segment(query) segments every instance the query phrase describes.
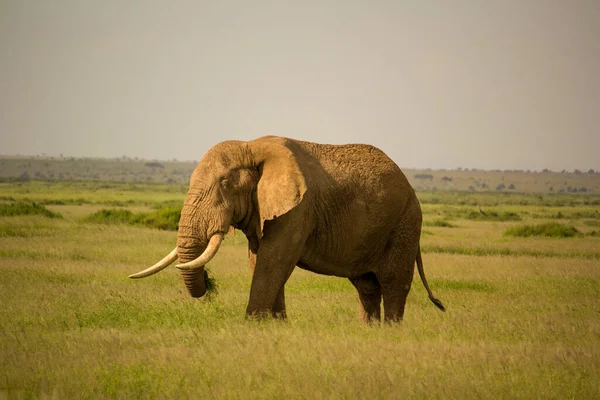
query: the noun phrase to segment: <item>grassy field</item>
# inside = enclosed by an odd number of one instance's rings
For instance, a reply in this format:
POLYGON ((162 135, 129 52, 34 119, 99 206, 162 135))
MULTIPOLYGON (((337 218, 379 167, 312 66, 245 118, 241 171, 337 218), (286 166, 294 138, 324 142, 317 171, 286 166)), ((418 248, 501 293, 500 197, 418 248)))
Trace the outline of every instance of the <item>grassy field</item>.
POLYGON ((246 260, 245 240, 241 234, 227 240, 209 267, 220 291, 209 299, 190 299, 174 267, 145 280, 131 280, 126 277, 154 263, 175 246, 176 232, 123 223, 102 224, 85 218, 105 208, 148 213, 183 202, 186 185, 91 182, 26 182, 0 183, 0 208, 10 210, 0 216, 0 361, 0 398, 335 398, 441 398, 521 398, 586 399, 600 398, 600 197, 592 194, 516 194, 420 191, 425 222, 422 242, 426 272, 432 289, 449 310, 443 314, 430 303, 420 281, 416 276, 403 323, 391 326, 363 326, 357 320, 357 295, 347 279, 320 276, 297 269, 285 287, 289 321, 246 321, 244 315, 251 279, 246 260), (576 232, 573 236, 512 236, 509 231, 576 232), (38 213, 39 204, 58 216, 38 213), (26 210, 27 215, 15 215, 15 209, 26 210))
MULTIPOLYGON (((113 159, 76 158, 70 157, 48 157, 0 156, 0 180, 26 182, 32 180, 59 181, 78 181, 136 183, 171 183, 187 184, 191 173, 196 165, 196 161, 165 161, 134 159, 125 156, 113 159)), ((508 171, 489 171, 459 168, 452 170, 420 170, 403 168, 405 174, 415 188, 421 191, 435 192, 444 191, 463 191, 479 193, 503 193, 507 194, 522 193, 578 193, 582 194, 591 193, 600 194, 600 171, 589 170, 585 171, 524 171, 520 170, 508 171)))

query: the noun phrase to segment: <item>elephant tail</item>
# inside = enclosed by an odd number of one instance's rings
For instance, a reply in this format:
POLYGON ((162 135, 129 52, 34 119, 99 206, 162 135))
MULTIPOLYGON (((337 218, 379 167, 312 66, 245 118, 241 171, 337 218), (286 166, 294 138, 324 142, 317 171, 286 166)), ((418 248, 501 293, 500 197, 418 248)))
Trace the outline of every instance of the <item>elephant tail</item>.
POLYGON ((417 253, 416 261, 419 274, 424 286, 428 293, 430 300, 442 311, 446 310, 444 306, 440 300, 434 297, 432 292, 427 282, 424 271, 423 267, 420 246, 417 253))

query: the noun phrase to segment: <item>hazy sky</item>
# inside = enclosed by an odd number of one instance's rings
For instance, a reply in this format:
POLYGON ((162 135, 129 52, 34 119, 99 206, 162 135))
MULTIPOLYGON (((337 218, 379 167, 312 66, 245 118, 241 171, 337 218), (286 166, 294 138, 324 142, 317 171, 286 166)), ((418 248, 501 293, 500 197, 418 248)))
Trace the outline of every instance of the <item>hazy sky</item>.
POLYGON ((386 151, 401 167, 512 169, 600 169, 600 0, 280 1, 0 0, 0 154, 11 154, 115 157, 124 155, 152 159, 198 160, 214 144, 227 139, 249 140, 267 133, 329 143, 361 142, 374 144, 386 151))

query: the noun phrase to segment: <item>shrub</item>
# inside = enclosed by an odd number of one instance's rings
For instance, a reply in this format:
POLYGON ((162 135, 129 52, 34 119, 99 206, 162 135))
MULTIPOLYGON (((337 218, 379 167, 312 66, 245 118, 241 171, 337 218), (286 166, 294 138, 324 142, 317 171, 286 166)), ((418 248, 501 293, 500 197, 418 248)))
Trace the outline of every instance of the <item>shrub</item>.
POLYGON ((146 214, 140 214, 141 224, 142 224, 148 227, 164 230, 176 231, 178 228, 178 224, 180 217, 181 211, 181 207, 175 206, 171 206, 162 208, 152 213, 146 214))
POLYGON ((8 216, 31 215, 40 215, 45 216, 51 218, 62 218, 61 214, 53 212, 47 209, 44 205, 37 203, 29 201, 19 201, 15 202, 12 202, 0 204, 0 216, 8 216))
POLYGON ((103 209, 88 216, 83 219, 84 222, 111 224, 125 224, 165 230, 176 231, 178 228, 178 224, 180 217, 181 207, 172 206, 168 207, 164 207, 152 213, 134 213, 128 210, 120 209, 103 209))
POLYGON ((514 227, 507 229, 504 234, 506 236, 529 237, 534 236, 557 237, 577 237, 583 235, 575 227, 553 222, 547 223, 533 225, 526 225, 514 227))

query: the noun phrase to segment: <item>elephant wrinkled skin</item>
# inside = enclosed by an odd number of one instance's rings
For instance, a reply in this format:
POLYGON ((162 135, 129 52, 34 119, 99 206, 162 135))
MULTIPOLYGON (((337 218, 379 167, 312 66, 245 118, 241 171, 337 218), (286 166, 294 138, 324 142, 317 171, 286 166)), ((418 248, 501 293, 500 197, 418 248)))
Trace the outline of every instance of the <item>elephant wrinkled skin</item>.
POLYGON ((253 275, 247 312, 247 316, 264 315, 286 318, 284 285, 296 266, 316 273, 348 278, 357 290, 360 302, 360 318, 366 322, 380 320, 382 298, 386 321, 401 321, 412 281, 416 262, 420 276, 432 302, 443 311, 445 306, 432 295, 424 275, 420 251, 421 211, 415 192, 398 166, 379 149, 364 144, 330 145, 305 142, 282 137, 269 136, 250 141, 226 141, 218 144, 208 151, 192 173, 189 190, 182 209, 176 249, 157 264, 131 277, 145 277, 161 270, 179 258, 179 268, 186 286, 193 297, 200 297, 205 293, 207 276, 204 266, 217 252, 224 235, 232 226, 242 231, 248 239, 250 265, 253 275))

